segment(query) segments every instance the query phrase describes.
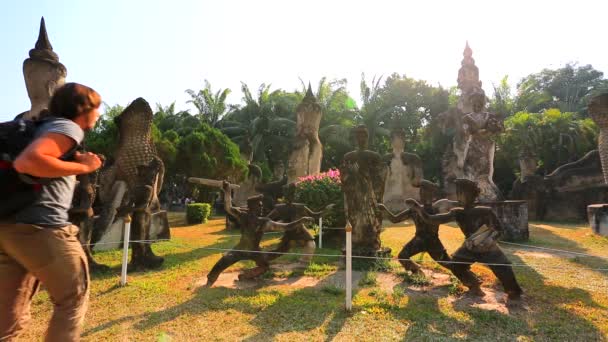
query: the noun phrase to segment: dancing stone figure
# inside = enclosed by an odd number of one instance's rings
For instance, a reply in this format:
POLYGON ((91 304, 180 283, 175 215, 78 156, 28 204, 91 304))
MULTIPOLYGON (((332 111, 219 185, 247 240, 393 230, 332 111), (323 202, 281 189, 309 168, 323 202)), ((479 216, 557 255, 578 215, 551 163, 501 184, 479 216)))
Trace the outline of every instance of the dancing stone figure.
POLYGON ((246 279, 256 277, 266 272, 269 267, 268 258, 265 254, 261 253, 260 243, 265 231, 269 231, 281 229, 289 230, 294 229, 305 222, 312 223, 312 218, 308 217, 304 217, 296 221, 288 223, 281 223, 275 222, 266 217, 262 217, 262 195, 250 197, 247 202, 247 209, 238 208, 231 205, 232 199, 230 184, 226 180, 223 184, 224 200, 225 209, 227 213, 235 218, 241 231, 241 237, 237 245, 233 248, 234 250, 223 255, 221 259, 217 262, 207 276, 207 287, 211 287, 216 281, 221 273, 227 268, 239 261, 246 260, 251 260, 256 263, 256 267, 245 272, 239 275, 239 279, 246 279))

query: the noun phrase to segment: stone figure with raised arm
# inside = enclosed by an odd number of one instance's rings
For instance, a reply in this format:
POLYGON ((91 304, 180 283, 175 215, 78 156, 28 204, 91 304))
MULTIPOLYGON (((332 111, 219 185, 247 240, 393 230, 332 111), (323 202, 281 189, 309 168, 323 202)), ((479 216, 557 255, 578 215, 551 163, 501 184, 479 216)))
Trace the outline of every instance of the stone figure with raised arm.
MULTIPOLYGON (((267 216, 269 218, 273 220, 278 220, 284 222, 292 222, 306 216, 314 218, 316 221, 324 213, 332 208, 333 204, 328 205, 323 210, 316 212, 312 210, 302 203, 294 203, 296 187, 295 183, 291 183, 286 186, 284 192, 285 203, 277 204, 267 216)), ((266 260, 271 261, 281 256, 280 253, 289 251, 292 242, 300 242, 304 244, 303 254, 307 254, 299 260, 303 263, 309 263, 316 247, 313 235, 306 229, 305 224, 301 224, 294 229, 285 231, 279 245, 273 252, 278 253, 268 255, 266 260)))
MULTIPOLYGON (((415 237, 407 243, 398 255, 399 261, 405 269, 418 274, 423 274, 419 265, 413 261, 409 260, 412 256, 422 252, 428 252, 432 258, 446 268, 451 269, 450 258, 439 238, 439 224, 428 222, 422 219, 415 209, 407 209, 395 215, 382 203, 377 206, 386 214, 388 219, 395 224, 410 219, 414 221, 415 225, 415 237)), ((420 181, 420 197, 423 205, 422 209, 429 215, 433 215, 439 213, 437 206, 433 204, 433 199, 436 197, 440 190, 438 185, 427 180, 420 181)), ((470 278, 475 276, 471 273, 466 275, 470 278)))
POLYGON ((470 273, 471 264, 475 262, 486 263, 502 284, 510 300, 521 298, 522 291, 516 279, 509 260, 497 245, 497 239, 502 232, 502 225, 490 207, 475 206, 475 201, 480 193, 480 189, 475 182, 467 179, 456 179, 455 183, 458 200, 463 207, 453 208, 447 213, 431 215, 427 214, 423 207, 414 200, 407 200, 414 210, 421 216, 422 220, 431 224, 441 224, 456 221, 467 239, 464 243, 452 256, 453 265, 451 270, 471 292, 482 294, 479 290, 480 281, 470 273))
POLYGON ((238 279, 252 278, 256 277, 266 272, 269 268, 269 264, 266 256, 261 252, 260 243, 265 231, 268 231, 280 229, 291 230, 306 222, 312 222, 312 218, 308 217, 303 217, 296 221, 287 223, 279 223, 262 216, 262 212, 263 208, 261 195, 253 196, 247 200, 247 210, 232 206, 230 183, 225 180, 223 184, 224 200, 224 204, 227 214, 235 218, 241 231, 241 238, 233 250, 223 255, 221 259, 217 262, 207 276, 208 280, 206 286, 211 287, 218 278, 221 272, 238 261, 247 260, 252 260, 256 263, 256 267, 240 275, 238 279))

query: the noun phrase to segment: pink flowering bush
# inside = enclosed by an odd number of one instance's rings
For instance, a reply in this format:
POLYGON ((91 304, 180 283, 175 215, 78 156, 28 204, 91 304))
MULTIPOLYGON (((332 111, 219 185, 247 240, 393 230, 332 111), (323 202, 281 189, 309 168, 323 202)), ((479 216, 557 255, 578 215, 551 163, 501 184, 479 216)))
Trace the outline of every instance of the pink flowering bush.
POLYGON ((296 201, 305 204, 314 211, 322 210, 329 204, 335 204, 331 211, 323 216, 324 226, 333 227, 343 227, 345 223, 343 194, 341 189, 340 174, 339 170, 329 170, 329 171, 315 175, 300 177, 296 185, 296 201))

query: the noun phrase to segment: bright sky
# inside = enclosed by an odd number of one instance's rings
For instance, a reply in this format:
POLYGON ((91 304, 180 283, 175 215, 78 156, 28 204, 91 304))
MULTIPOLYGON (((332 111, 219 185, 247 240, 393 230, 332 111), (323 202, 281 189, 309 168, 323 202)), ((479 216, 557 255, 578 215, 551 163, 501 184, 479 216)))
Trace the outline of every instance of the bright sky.
POLYGON ((323 76, 348 79, 351 93, 358 101, 361 71, 369 77, 396 72, 448 87, 455 85, 465 41, 469 40, 487 94, 491 94, 492 85, 508 74, 513 84, 522 77, 545 67, 555 68, 572 61, 591 65, 608 74, 608 44, 604 41, 608 1, 460 1, 404 0, 386 1, 290 0, 154 1, 150 0, 28 1, 9 0, 0 2, 0 104, 0 120, 6 120, 30 108, 22 73, 22 64, 37 38, 40 16, 44 15, 50 40, 61 61, 68 68, 68 80, 87 84, 100 92, 105 103, 125 105, 139 96, 165 106, 176 100, 178 109, 187 109, 185 89, 200 89, 207 78, 214 88, 229 88, 233 90, 229 103, 240 103, 240 81, 247 82, 253 90, 262 82, 271 83, 274 88, 293 90, 300 87, 299 77, 314 84, 323 76))

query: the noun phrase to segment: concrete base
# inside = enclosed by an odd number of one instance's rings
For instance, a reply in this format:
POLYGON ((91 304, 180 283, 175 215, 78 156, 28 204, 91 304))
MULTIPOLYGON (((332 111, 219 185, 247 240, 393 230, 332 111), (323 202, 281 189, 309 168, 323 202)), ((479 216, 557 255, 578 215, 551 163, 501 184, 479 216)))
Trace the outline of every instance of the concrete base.
MULTIPOLYGON (((122 248, 123 243, 124 229, 125 224, 123 218, 118 218, 110 227, 100 239, 101 240, 95 242, 91 249, 94 251, 98 251, 122 248)), ((150 233, 150 240, 165 239, 170 239, 170 229, 166 211, 160 211, 152 214, 150 233)))
POLYGON ((479 203, 479 205, 491 207, 503 225, 504 233, 501 240, 510 241, 527 241, 529 238, 528 215, 528 206, 527 201, 500 201, 496 202, 489 202, 479 203))
POLYGON ((594 233, 604 236, 608 236, 608 204, 594 204, 588 206, 587 209, 588 221, 594 233))

